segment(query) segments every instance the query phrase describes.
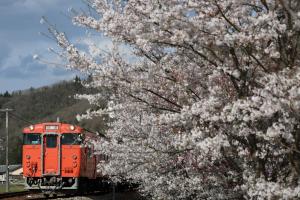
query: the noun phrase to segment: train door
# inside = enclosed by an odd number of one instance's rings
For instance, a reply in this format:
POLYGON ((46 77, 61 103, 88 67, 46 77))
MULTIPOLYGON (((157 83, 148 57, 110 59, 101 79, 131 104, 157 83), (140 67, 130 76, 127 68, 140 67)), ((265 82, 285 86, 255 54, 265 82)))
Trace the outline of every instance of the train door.
POLYGON ((59 175, 60 171, 60 147, 59 138, 57 134, 45 134, 43 138, 43 174, 46 175, 59 175))

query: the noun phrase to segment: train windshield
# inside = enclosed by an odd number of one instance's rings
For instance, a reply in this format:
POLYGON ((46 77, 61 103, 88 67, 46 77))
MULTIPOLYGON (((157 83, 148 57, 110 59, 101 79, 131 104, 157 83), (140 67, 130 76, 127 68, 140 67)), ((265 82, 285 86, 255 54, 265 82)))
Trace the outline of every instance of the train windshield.
POLYGON ((46 147, 49 148, 56 148, 57 144, 57 135, 47 135, 46 138, 46 147))
POLYGON ((64 133, 63 135, 62 133, 61 140, 61 144, 64 145, 80 145, 82 142, 82 138, 81 134, 69 133, 64 133))
POLYGON ((37 145, 41 144, 41 134, 35 133, 31 134, 24 134, 23 137, 23 144, 26 145, 37 145))

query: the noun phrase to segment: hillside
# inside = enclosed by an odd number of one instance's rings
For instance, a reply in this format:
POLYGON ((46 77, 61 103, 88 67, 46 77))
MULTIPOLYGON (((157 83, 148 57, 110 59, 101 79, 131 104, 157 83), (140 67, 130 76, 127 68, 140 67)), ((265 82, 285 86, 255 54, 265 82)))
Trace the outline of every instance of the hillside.
MULTIPOLYGON (((103 119, 84 120, 79 123, 76 119, 76 115, 83 113, 90 107, 89 103, 85 100, 78 100, 74 98, 74 94, 93 93, 98 92, 91 89, 87 89, 82 86, 78 77, 76 77, 74 81, 67 82, 63 82, 50 86, 34 89, 32 88, 28 90, 15 92, 11 94, 5 93, 0 96, 0 108, 10 108, 14 109, 13 115, 10 115, 9 122, 9 139, 10 143, 9 154, 9 159, 11 164, 20 163, 21 161, 22 128, 30 124, 27 122, 36 123, 50 121, 56 121, 59 116, 60 121, 81 125, 88 129, 103 132, 105 126, 104 125, 103 119)), ((0 117, 0 164, 4 164, 5 160, 5 151, 4 147, 5 131, 5 114, 1 112, 0 117)))

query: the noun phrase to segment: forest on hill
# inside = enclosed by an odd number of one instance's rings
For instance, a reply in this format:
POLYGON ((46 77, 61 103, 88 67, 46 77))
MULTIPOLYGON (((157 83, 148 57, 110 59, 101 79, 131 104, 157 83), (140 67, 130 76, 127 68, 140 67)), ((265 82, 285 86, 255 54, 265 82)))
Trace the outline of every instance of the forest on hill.
MULTIPOLYGON (((79 77, 75 77, 74 81, 64 81, 53 85, 35 89, 31 88, 28 90, 12 92, 13 93, 6 92, 0 95, 0 108, 10 108, 15 109, 9 117, 9 160, 10 164, 21 163, 22 137, 22 130, 23 128, 32 124, 49 121, 56 121, 58 117, 61 122, 66 122, 82 126, 90 130, 103 132, 105 128, 105 118, 100 118, 89 120, 85 120, 77 121, 76 116, 78 114, 84 114, 87 109, 91 108, 87 100, 79 99, 74 98, 76 94, 94 94, 100 92, 99 90, 83 87, 83 86, 79 77)), ((5 113, 0 113, 0 164, 5 164, 5 113)), ((100 107, 105 106, 105 102, 99 102, 100 107)))

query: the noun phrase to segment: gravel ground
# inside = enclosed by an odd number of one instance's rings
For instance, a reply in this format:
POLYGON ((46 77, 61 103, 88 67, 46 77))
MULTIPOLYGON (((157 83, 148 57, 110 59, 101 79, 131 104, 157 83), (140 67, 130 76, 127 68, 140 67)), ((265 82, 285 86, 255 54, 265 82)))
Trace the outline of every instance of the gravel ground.
MULTIPOLYGON (((60 200, 66 199, 71 200, 113 200, 113 193, 107 193, 109 194, 104 194, 93 196, 95 195, 88 196, 84 196, 65 198, 57 198, 60 200)), ((115 194, 115 200, 145 200, 136 192, 120 192, 115 194)))

